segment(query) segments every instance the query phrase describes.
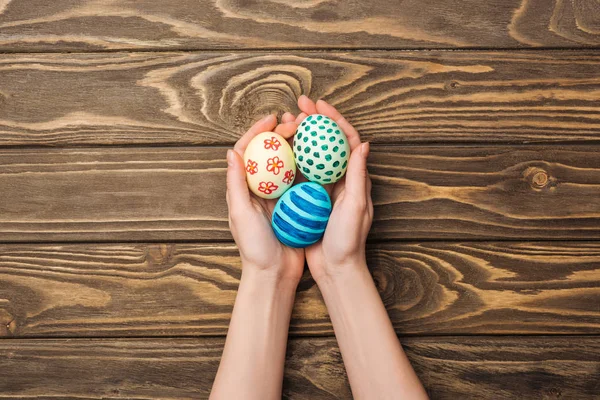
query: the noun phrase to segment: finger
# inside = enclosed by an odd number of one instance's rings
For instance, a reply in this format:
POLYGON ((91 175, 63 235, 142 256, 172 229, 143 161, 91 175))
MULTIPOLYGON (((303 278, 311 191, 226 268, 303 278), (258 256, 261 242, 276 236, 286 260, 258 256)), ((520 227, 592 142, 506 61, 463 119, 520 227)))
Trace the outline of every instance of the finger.
POLYGON ((244 152, 246 148, 252 139, 259 134, 263 132, 268 132, 273 130, 277 126, 277 121, 275 115, 269 115, 255 123, 235 144, 234 149, 239 155, 243 157, 244 152))
POLYGON ((318 113, 317 112, 316 106, 315 104, 311 99, 304 95, 303 95, 299 97, 298 102, 298 106, 302 112, 303 112, 309 115, 318 113))
POLYGON ((351 154, 346 175, 346 185, 345 189, 347 193, 355 199, 364 201, 366 206, 367 200, 367 188, 368 182, 367 159, 369 152, 369 143, 363 143, 356 148, 351 154))
POLYGON ((227 172, 227 200, 230 212, 242 210, 250 204, 250 193, 247 185, 245 168, 244 167, 242 158, 238 153, 232 150, 228 150, 227 155, 227 161, 228 165, 227 172))
POLYGON ((292 113, 288 112, 285 112, 281 118, 281 122, 284 123, 290 122, 294 122, 296 118, 295 117, 292 113))
POLYGON ((318 113, 325 115, 333 119, 340 127, 343 131, 347 137, 351 150, 353 150, 360 145, 360 135, 356 130, 342 115, 337 109, 323 100, 319 100, 316 104, 316 108, 318 113))
POLYGON ((294 120, 286 123, 280 124, 276 127, 274 131, 286 139, 288 139, 292 137, 295 133, 297 129, 297 125, 294 120))
POLYGON ((302 112, 301 112, 296 119, 296 123, 299 125, 308 115, 306 113, 302 112))
POLYGON ((334 204, 340 196, 345 190, 345 186, 346 176, 344 175, 339 181, 335 183, 333 190, 331 194, 331 199, 334 204))

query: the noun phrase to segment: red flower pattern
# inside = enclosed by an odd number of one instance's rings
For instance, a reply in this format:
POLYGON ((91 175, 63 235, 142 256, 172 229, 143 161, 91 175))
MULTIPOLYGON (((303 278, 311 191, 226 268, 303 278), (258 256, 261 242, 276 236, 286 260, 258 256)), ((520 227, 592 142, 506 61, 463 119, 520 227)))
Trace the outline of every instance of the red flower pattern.
POLYGON ((273 194, 272 193, 279 188, 279 187, 272 182, 260 182, 258 189, 259 191, 264 193, 267 195, 273 194))
POLYGON ((290 170, 286 171, 284 176, 283 183, 288 184, 292 183, 294 179, 295 175, 293 171, 294 170, 290 170))
POLYGON ((253 161, 249 159, 247 163, 246 170, 246 171, 252 175, 253 175, 258 172, 258 166, 257 162, 253 161))
POLYGON ((276 151, 277 151, 281 144, 277 138, 276 137, 272 137, 269 139, 265 139, 264 142, 264 148, 267 149, 272 149, 276 151))
POLYGON ((284 165, 283 161, 279 159, 279 157, 275 156, 277 157, 269 158, 267 161, 267 171, 272 172, 273 172, 274 175, 278 175, 280 171, 284 166, 284 165))

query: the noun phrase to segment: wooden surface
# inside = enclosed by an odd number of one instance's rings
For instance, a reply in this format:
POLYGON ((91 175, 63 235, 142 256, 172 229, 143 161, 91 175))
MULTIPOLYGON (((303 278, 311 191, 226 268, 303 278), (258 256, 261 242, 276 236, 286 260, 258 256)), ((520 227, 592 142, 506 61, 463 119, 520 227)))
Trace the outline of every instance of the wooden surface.
POLYGON ((0 49, 6 51, 92 51, 134 49, 141 50, 240 48, 386 48, 543 47, 597 47, 600 43, 600 6, 596 0, 462 0, 412 0, 396 2, 382 0, 342 1, 306 0, 302 1, 282 0, 258 1, 229 0, 121 1, 98 0, 83 2, 56 0, 50 3, 33 0, 5 0, 0 3, 0 49))
MULTIPOLYGON (((368 167, 372 175, 375 218, 370 238, 374 240, 391 239, 546 239, 588 239, 600 237, 600 153, 595 146, 529 147, 511 147, 447 146, 413 147, 386 146, 373 148, 368 167)), ((117 149, 96 148, 71 150, 8 150, 0 151, 0 202, 0 240, 7 242, 100 241, 230 240, 225 199, 225 148, 137 148, 117 149)))
MULTIPOLYGON (((3 361, 3 378, 0 382, 1 396, 13 399, 47 398, 108 399, 174 399, 207 398, 218 364, 224 339, 177 339, 92 340, 54 340, 0 341, 0 356, 3 361)), ((475 398, 482 399, 569 399, 594 398, 600 389, 598 374, 600 366, 600 343, 596 338, 574 336, 561 338, 537 337, 473 337, 409 338, 402 340, 408 356, 433 399, 475 398)), ((315 338, 308 340, 291 340, 288 347, 283 397, 287 399, 347 399, 351 397, 338 347, 334 338, 315 338)))
MULTIPOLYGON (((207 397, 217 368, 240 276, 240 260, 228 228, 225 201, 225 152, 254 121, 268 113, 298 112, 295 101, 302 94, 332 102, 373 146, 368 168, 372 176, 375 217, 368 244, 368 264, 384 303, 407 352, 432 399, 597 399, 600 395, 600 47, 600 3, 596 0, 407 0, 400 1, 280 0, 70 1, 0 0, 0 399, 182 399, 207 397)), ((328 315, 317 286, 305 270, 292 316, 284 386, 285 399, 351 399, 350 389, 328 315)))
POLYGON ((424 51, 418 52, 295 52, 285 53, 259 52, 61 54, 36 54, 0 55, 0 146, 43 146, 160 144, 193 145, 231 145, 256 120, 270 112, 297 111, 296 98, 302 94, 325 99, 336 105, 361 133, 364 139, 376 143, 437 143, 441 142, 484 143, 597 142, 600 138, 600 53, 591 51, 465 52, 424 51))
MULTIPOLYGON (((81 245, 0 245, 0 336, 11 337, 177 336, 226 335, 241 271, 237 249, 231 244, 127 244, 81 245)), ((600 244, 593 242, 470 242, 460 243, 428 242, 369 246, 368 263, 397 332, 406 335, 489 334, 588 334, 600 330, 600 244)), ((332 335, 333 331, 319 291, 307 271, 299 287, 291 325, 291 335, 332 335)))

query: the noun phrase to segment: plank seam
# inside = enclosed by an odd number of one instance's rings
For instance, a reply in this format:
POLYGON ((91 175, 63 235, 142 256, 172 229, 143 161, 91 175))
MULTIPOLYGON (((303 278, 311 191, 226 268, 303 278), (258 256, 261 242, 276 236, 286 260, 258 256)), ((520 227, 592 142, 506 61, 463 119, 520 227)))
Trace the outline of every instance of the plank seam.
MULTIPOLYGON (((424 238, 417 237, 408 239, 407 238, 367 240, 368 245, 392 243, 412 244, 423 243, 484 243, 488 242, 517 243, 543 242, 562 243, 579 243, 584 242, 593 243, 600 242, 600 239, 580 238, 552 238, 538 237, 507 238, 501 237, 497 238, 491 237, 479 238, 446 239, 434 238, 424 238)), ((96 244, 136 244, 140 245, 149 244, 199 244, 203 245, 210 244, 235 244, 234 240, 222 239, 179 239, 161 240, 83 240, 71 241, 67 240, 59 241, 55 240, 45 241, 0 241, 0 246, 7 245, 73 245, 96 244)))
MULTIPOLYGON (((400 142, 394 143, 371 143, 371 148, 375 150, 378 148, 392 148, 396 149, 405 147, 408 148, 419 147, 432 148, 441 147, 446 148, 450 147, 463 148, 493 147, 498 148, 504 147, 509 148, 515 147, 524 148, 547 148, 567 145, 573 147, 587 148, 591 146, 598 146, 600 149, 600 139, 596 140, 573 140, 551 141, 543 141, 537 142, 529 140, 525 142, 516 141, 492 142, 458 141, 454 140, 450 141, 412 141, 404 143, 400 142)), ((85 144, 79 145, 75 144, 63 146, 41 145, 0 145, 0 151, 37 150, 59 151, 72 149, 82 151, 93 151, 122 149, 152 149, 156 150, 165 149, 212 149, 225 151, 233 147, 233 143, 229 144, 224 143, 220 144, 191 144, 145 143, 137 144, 136 143, 115 145, 109 144, 101 144, 93 145, 85 144)))
MULTIPOLYGON (((163 340, 180 339, 185 340, 224 339, 227 335, 187 335, 149 336, 61 336, 60 337, 52 336, 0 337, 0 344, 6 344, 2 342, 18 342, 42 340, 47 341, 86 341, 103 340, 126 341, 144 339, 163 340)), ((482 335, 474 334, 450 334, 428 335, 409 334, 397 335, 400 340, 407 338, 412 339, 437 339, 442 338, 446 339, 459 338, 488 338, 492 340, 502 338, 528 339, 537 338, 557 339, 562 338, 600 338, 600 331, 599 333, 583 334, 579 333, 575 334, 520 334, 516 335, 512 334, 486 334, 482 335)), ((335 339, 335 334, 320 335, 289 335, 288 341, 297 341, 313 339, 335 339)))
POLYGON ((463 47, 459 48, 443 47, 438 48, 434 47, 417 47, 413 48, 401 47, 290 47, 286 48, 276 47, 257 47, 237 48, 233 47, 213 48, 179 48, 175 47, 167 49, 139 49, 135 48, 127 49, 108 49, 89 51, 32 51, 28 52, 5 50, 0 50, 0 55, 21 55, 34 54, 38 55, 49 54, 71 54, 75 55, 80 54, 104 54, 109 53, 113 54, 124 53, 184 53, 205 52, 209 53, 228 52, 275 52, 280 53, 293 51, 294 52, 348 52, 371 51, 394 52, 500 52, 504 51, 535 52, 567 51, 576 52, 595 50, 600 50, 600 46, 562 47, 476 47, 463 47))

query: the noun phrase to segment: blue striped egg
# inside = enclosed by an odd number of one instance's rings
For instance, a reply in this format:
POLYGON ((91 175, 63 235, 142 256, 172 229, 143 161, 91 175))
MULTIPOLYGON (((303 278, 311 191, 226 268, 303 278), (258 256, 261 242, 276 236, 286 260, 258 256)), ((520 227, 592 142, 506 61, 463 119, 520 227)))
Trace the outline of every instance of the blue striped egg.
POLYGON ((276 236, 282 243, 290 247, 299 248, 304 248, 318 241, 323 235, 328 222, 332 207, 331 201, 327 192, 321 185, 311 182, 304 182, 292 187, 281 196, 276 205, 272 215, 272 226, 276 236))

